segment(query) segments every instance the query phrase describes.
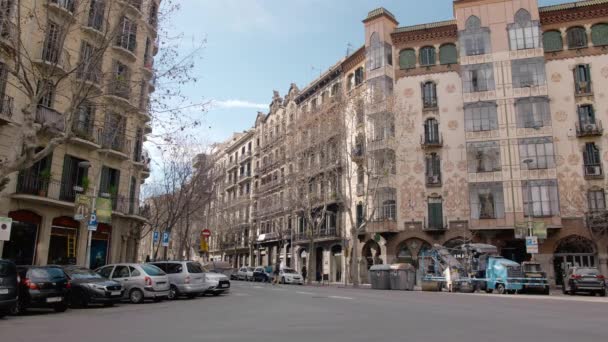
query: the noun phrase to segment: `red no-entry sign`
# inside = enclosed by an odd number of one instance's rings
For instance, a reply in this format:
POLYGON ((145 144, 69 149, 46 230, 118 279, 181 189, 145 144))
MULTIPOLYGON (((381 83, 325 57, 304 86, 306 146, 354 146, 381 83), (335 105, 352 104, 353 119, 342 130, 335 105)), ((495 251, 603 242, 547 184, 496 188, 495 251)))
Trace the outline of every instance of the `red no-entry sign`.
POLYGON ((202 231, 202 235, 206 238, 210 237, 211 235, 211 231, 209 229, 205 229, 202 231))

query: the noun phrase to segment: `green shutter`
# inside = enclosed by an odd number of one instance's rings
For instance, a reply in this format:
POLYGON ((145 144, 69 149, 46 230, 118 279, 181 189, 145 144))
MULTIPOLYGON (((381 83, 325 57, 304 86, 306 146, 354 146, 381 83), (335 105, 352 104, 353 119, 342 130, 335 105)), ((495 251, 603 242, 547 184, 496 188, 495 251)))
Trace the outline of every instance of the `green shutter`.
POLYGON ((457 62, 457 53, 456 46, 453 44, 446 44, 440 47, 440 64, 444 65, 447 64, 456 64, 457 62))
POLYGON ((543 44, 545 52, 562 51, 563 49, 563 42, 561 34, 559 31, 548 31, 543 34, 543 44))
POLYGON ((429 215, 429 228, 438 229, 443 228, 443 221, 442 206, 441 199, 431 199, 432 203, 431 201, 428 205, 429 215))
POLYGON ((597 24, 592 27, 592 31, 591 35, 592 39, 592 42, 594 46, 603 46, 608 45, 608 24, 597 24))
POLYGON ((414 50, 412 49, 408 49, 406 50, 402 50, 399 55, 399 64, 401 69, 411 69, 416 67, 416 54, 414 50))

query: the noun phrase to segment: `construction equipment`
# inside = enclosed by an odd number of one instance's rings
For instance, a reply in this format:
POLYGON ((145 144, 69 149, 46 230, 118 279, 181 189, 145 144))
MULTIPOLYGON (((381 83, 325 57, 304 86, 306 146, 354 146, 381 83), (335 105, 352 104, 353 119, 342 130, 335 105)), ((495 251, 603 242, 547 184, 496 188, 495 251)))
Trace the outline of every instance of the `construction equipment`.
POLYGON ((547 295, 550 294, 550 288, 549 284, 547 280, 546 272, 543 271, 540 263, 536 262, 522 262, 522 269, 525 280, 526 278, 526 283, 521 291, 526 292, 540 292, 547 295))

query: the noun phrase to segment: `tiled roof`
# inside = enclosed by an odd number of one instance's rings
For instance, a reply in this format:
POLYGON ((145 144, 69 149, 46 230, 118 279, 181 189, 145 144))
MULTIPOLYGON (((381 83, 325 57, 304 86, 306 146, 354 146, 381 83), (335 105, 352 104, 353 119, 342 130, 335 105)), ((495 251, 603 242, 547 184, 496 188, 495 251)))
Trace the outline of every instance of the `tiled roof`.
POLYGON ((541 7, 539 8, 539 12, 546 12, 563 10, 583 7, 596 5, 601 4, 608 4, 608 0, 586 0, 584 1, 578 1, 561 4, 541 7))
POLYGON ((369 20, 373 19, 382 15, 386 15, 395 21, 397 21, 395 17, 391 12, 386 9, 382 7, 380 7, 369 12, 367 18, 364 20, 369 20))
MULTIPOLYGON (((431 23, 416 25, 412 26, 400 27, 395 30, 395 33, 406 32, 433 28, 445 26, 454 25, 456 24, 456 20, 445 20, 447 21, 443 21, 431 23)), ((608 1, 608 0, 602 0, 604 1, 608 1)))

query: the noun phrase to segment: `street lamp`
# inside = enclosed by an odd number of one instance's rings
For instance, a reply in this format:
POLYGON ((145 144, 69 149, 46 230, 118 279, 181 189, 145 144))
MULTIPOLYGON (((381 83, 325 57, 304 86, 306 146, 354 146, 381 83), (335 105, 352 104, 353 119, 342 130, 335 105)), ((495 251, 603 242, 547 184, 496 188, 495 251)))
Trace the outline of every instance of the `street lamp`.
MULTIPOLYGON (((534 162, 534 159, 530 158, 527 158, 522 161, 525 165, 526 163, 526 168, 528 172, 527 177, 527 185, 526 185, 528 196, 528 207, 527 228, 528 232, 527 236, 530 237, 532 236, 533 225, 532 218, 533 211, 532 194, 531 190, 529 170, 530 170, 530 164, 534 162)), ((534 254, 532 254, 532 260, 534 260, 534 254)))

